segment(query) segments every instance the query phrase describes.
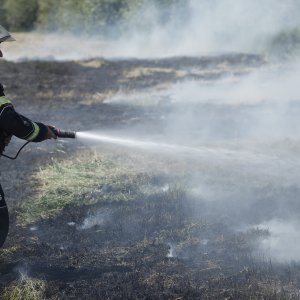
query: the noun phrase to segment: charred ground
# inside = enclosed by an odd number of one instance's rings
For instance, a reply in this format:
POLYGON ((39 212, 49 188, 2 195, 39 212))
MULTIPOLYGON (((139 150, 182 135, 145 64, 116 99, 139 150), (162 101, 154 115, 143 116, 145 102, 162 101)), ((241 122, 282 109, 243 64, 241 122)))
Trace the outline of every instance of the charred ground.
MULTIPOLYGON (((260 229, 237 233, 221 219, 209 217, 201 200, 187 194, 181 179, 186 176, 187 165, 182 166, 176 158, 145 154, 126 150, 122 151, 106 146, 96 152, 77 144, 48 142, 42 145, 31 145, 15 163, 1 159, 2 181, 11 215, 11 232, 1 253, 0 282, 2 296, 8 299, 18 290, 29 297, 40 299, 130 299, 134 298, 151 299, 260 299, 299 299, 299 266, 295 264, 276 264, 257 256, 257 243, 270 233, 260 229), (39 217, 38 213, 28 219, 24 211, 41 198, 41 188, 50 181, 49 193, 58 199, 70 196, 70 201, 61 208, 39 217), (67 188, 61 188, 58 182, 72 169, 94 182, 90 187, 82 186, 71 194, 67 188), (60 174, 62 178, 57 180, 47 174, 49 165, 53 174, 60 174), (95 168, 103 165, 103 176, 95 168), (40 177, 41 168, 46 170, 40 177), (94 173, 97 179, 89 178, 94 173)), ((150 122, 153 131, 162 130, 164 119, 159 118, 169 112, 168 103, 161 102, 157 107, 105 103, 106 99, 117 93, 163 88, 174 82, 190 79, 202 81, 213 81, 229 75, 239 77, 264 64, 264 59, 252 55, 237 54, 206 58, 177 58, 161 60, 131 60, 109 61, 103 59, 75 62, 61 62, 29 61, 16 63, 2 62, 2 80, 17 109, 34 119, 77 130, 131 128, 137 125, 145 129, 150 122)), ((14 151, 18 146, 11 145, 10 151, 14 151)))

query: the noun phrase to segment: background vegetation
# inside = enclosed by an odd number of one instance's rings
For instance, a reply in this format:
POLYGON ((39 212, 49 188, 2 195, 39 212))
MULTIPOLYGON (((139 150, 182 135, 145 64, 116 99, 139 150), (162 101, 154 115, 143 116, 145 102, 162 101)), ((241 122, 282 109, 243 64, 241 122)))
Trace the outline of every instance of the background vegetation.
POLYGON ((151 15, 155 14, 155 22, 162 23, 168 22, 172 14, 188 7, 188 1, 172 0, 164 0, 162 1, 156 0, 66 0, 62 1, 58 0, 49 1, 45 0, 0 0, 0 16, 1 24, 13 31, 22 31, 31 30, 37 28, 47 30, 68 30, 83 33, 95 32, 101 34, 118 34, 128 29, 128 26, 133 26, 138 28, 142 25, 145 26, 145 18, 139 14, 142 10, 146 10, 151 15))

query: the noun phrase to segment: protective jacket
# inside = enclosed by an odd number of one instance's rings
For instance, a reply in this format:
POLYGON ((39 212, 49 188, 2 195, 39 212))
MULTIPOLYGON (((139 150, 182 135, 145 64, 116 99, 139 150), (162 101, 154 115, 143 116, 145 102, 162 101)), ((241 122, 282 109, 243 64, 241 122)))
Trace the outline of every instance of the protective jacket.
POLYGON ((39 142, 45 140, 47 135, 48 127, 41 123, 34 122, 27 118, 16 112, 10 100, 8 100, 2 92, 2 95, 0 89, 0 153, 4 152, 5 144, 5 139, 10 136, 13 135, 21 139, 34 142, 39 142))
MULTIPOLYGON (((17 113, 14 108, 11 102, 5 96, 3 91, 3 87, 0 83, 0 153, 2 153, 11 136, 13 135, 25 140, 34 142, 38 142, 42 141, 46 139, 48 130, 47 126, 41 123, 34 122, 27 118, 17 113)), ((3 191, 0 184, 0 249, 5 242, 9 229, 9 215, 3 191)))

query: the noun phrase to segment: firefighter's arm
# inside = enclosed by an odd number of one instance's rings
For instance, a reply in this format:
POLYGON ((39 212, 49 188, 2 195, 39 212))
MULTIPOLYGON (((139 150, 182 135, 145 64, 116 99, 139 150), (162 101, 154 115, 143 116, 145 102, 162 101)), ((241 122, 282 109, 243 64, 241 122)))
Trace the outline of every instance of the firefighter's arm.
POLYGON ((34 142, 40 142, 47 139, 56 138, 55 134, 49 129, 49 127, 41 123, 31 121, 31 120, 17 113, 12 106, 8 106, 3 109, 1 114, 0 121, 0 128, 4 129, 8 134, 16 136, 21 139, 34 142))

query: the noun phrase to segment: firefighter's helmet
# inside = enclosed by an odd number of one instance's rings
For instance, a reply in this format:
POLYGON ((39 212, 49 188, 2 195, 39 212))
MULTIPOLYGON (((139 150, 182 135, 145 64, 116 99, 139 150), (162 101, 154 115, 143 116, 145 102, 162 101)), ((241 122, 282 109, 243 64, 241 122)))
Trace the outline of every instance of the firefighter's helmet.
POLYGON ((0 25, 0 43, 2 42, 11 41, 15 41, 15 40, 11 35, 4 27, 0 25))

